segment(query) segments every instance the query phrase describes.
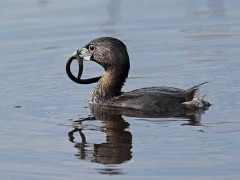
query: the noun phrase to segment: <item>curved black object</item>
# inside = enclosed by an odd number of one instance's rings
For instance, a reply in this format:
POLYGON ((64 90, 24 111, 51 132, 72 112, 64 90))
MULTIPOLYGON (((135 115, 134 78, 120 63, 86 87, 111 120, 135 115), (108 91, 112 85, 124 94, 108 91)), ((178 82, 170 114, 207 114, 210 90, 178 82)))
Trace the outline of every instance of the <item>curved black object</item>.
POLYGON ((80 84, 89 84, 98 82, 101 77, 102 76, 86 79, 81 79, 81 77, 83 70, 83 58, 79 57, 81 56, 76 55, 76 58, 75 56, 71 56, 67 62, 66 65, 66 72, 69 78, 74 82, 80 84), (70 67, 73 60, 74 60, 77 59, 79 65, 79 69, 78 76, 76 77, 72 74, 71 69, 70 67))

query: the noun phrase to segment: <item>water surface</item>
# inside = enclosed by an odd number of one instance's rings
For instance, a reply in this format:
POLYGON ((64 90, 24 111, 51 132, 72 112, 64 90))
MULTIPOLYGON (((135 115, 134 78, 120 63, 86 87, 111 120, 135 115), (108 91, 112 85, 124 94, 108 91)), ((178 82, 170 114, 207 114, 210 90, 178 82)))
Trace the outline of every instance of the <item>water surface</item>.
MULTIPOLYGON (((239 59, 240 55, 240 5, 237 0, 172 1, 117 1, 105 0, 88 2, 74 0, 70 2, 49 0, 39 0, 13 1, 2 0, 0 8, 0 44, 1 50, 0 73, 0 93, 1 97, 0 110, 1 118, 0 145, 0 179, 12 179, 104 179, 108 178, 127 179, 238 179, 240 175, 240 122, 239 118, 240 98, 240 85, 239 81, 240 65, 239 59), (202 94, 207 94, 206 98, 214 105, 198 119, 193 121, 185 117, 177 118, 173 117, 151 118, 120 116, 114 117, 114 122, 104 116, 105 120, 99 117, 94 119, 87 102, 94 85, 79 85, 70 81, 65 74, 65 64, 70 55, 76 50, 91 40, 101 36, 113 36, 119 38, 127 45, 131 60, 131 69, 129 77, 124 87, 125 91, 143 87, 161 85, 188 88, 196 84, 206 81, 211 81, 201 88, 202 94), (81 122, 83 120, 81 134, 77 131, 71 136, 74 121, 81 122)), ((94 63, 85 63, 84 70, 84 76, 91 77, 102 74, 103 69, 94 63)))

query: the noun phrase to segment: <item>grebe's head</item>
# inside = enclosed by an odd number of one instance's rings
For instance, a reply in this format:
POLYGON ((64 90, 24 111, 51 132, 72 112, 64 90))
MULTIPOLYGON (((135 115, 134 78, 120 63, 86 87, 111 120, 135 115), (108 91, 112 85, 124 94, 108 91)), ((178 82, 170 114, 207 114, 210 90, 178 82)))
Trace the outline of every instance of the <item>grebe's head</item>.
POLYGON ((96 62, 102 66, 106 71, 110 70, 119 71, 124 71, 128 73, 130 66, 129 58, 126 46, 123 42, 115 38, 109 37, 102 37, 96 39, 92 41, 82 48, 76 51, 75 53, 76 53, 85 60, 91 60, 96 62))

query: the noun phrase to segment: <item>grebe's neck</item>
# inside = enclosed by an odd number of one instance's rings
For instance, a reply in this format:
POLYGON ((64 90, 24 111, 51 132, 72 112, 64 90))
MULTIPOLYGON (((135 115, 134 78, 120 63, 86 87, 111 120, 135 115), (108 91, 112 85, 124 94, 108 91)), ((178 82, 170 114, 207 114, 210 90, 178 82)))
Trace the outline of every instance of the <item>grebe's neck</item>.
POLYGON ((96 86, 93 91, 92 95, 89 101, 89 103, 93 104, 104 103, 105 103, 112 100, 111 99, 122 94, 122 92, 121 90, 128 75, 129 68, 124 70, 118 67, 117 69, 106 69, 102 77, 98 82, 96 86))

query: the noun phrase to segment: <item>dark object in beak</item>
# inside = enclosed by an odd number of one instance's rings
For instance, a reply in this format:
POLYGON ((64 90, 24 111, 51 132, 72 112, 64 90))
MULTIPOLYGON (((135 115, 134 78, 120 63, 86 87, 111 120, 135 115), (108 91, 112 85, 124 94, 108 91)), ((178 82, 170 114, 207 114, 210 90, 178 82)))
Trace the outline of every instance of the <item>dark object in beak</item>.
POLYGON ((81 77, 83 70, 83 58, 78 55, 74 55, 76 56, 71 56, 67 62, 66 67, 66 72, 69 78, 76 83, 81 84, 89 84, 98 82, 98 81, 101 77, 102 76, 86 79, 81 79, 81 77), (74 60, 77 59, 79 66, 79 70, 78 75, 77 77, 72 74, 71 69, 70 67, 73 60, 74 60))

